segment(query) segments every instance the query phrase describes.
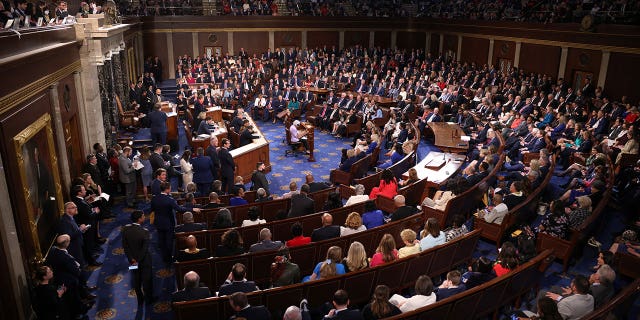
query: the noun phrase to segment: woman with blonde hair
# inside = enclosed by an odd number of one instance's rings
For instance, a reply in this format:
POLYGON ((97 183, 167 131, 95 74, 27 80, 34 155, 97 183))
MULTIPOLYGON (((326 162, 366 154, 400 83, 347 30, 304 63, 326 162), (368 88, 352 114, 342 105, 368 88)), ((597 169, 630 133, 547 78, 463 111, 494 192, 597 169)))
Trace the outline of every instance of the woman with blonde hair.
POLYGON ((369 267, 369 263, 365 249, 361 242, 355 241, 350 246, 347 255, 342 262, 345 268, 345 272, 352 272, 361 270, 369 267))
POLYGON ((371 260, 370 266, 372 267, 393 261, 398 259, 398 250, 396 249, 396 245, 395 240, 393 236, 387 233, 383 235, 375 254, 373 256, 371 260))
POLYGON ((340 236, 344 236, 352 234, 366 230, 366 226, 363 225, 361 215, 356 212, 352 212, 346 217, 345 225, 340 227, 340 236))
POLYGON ((419 176, 418 178, 417 170, 414 168, 410 168, 408 171, 408 179, 406 180, 400 180, 399 183, 399 187, 411 185, 413 183, 419 181, 419 176))
POLYGON ((416 243, 416 232, 410 229, 404 229, 400 234, 401 237, 405 246, 399 249, 398 254, 398 258, 403 258, 420 252, 420 247, 418 243, 416 243))
POLYGON ((302 282, 317 280, 335 276, 340 275, 345 273, 345 266, 341 263, 342 257, 342 249, 337 246, 331 246, 327 251, 326 260, 318 263, 314 269, 313 273, 309 276, 304 278, 302 282))

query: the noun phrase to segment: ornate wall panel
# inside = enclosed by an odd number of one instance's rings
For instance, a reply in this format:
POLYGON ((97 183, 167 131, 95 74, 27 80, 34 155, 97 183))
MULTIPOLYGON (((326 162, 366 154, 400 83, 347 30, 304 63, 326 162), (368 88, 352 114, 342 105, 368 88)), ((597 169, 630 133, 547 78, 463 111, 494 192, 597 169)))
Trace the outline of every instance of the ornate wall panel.
POLYGON ((489 39, 484 39, 468 37, 463 37, 462 44, 462 48, 460 60, 466 62, 475 62, 476 64, 481 66, 487 63, 489 46, 489 39))

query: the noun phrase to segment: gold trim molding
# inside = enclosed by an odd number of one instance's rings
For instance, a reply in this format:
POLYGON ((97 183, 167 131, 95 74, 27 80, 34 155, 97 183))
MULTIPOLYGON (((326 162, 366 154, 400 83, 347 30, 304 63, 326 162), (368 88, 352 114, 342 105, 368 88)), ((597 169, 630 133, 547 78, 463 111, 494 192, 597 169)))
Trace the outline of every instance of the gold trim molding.
POLYGON ((0 98, 0 115, 10 110, 16 106, 28 100, 51 85, 76 71, 81 70, 81 63, 79 60, 59 69, 54 72, 34 81, 23 87, 0 98))

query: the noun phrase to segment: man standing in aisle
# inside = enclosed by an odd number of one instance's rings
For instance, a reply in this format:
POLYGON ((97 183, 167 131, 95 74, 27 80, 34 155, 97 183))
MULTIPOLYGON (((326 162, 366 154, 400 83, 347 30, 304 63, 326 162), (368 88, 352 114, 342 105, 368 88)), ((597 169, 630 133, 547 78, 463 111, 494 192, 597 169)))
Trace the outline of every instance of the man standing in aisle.
POLYGON ((234 178, 235 164, 233 158, 228 150, 231 145, 230 140, 226 138, 221 139, 222 145, 218 153, 220 161, 221 167, 221 174, 222 190, 229 193, 233 190, 234 178))
POLYGON ((139 210, 135 210, 131 214, 132 223, 123 227, 122 232, 122 238, 123 248, 130 265, 134 267, 131 271, 133 276, 132 285, 136 293, 138 305, 142 305, 145 301, 149 304, 153 303, 152 262, 151 254, 149 249, 150 237, 149 231, 141 226, 144 221, 144 216, 143 212, 139 210))
POLYGON ((118 160, 119 168, 119 178, 121 183, 125 184, 126 202, 128 207, 132 208, 135 206, 136 178, 136 174, 130 157, 132 153, 132 147, 126 146, 123 151, 118 160))
MULTIPOLYGON (((162 193, 159 195, 152 198, 151 205, 151 211, 155 214, 154 224, 158 232, 158 243, 161 255, 165 263, 170 264, 173 258, 173 250, 174 246, 173 242, 174 236, 174 231, 176 224, 176 211, 182 213, 182 212, 191 211, 188 208, 178 205, 176 200, 171 195, 171 184, 168 182, 162 182, 161 187, 162 193)), ((192 212, 200 212, 199 208, 193 208, 192 212)))

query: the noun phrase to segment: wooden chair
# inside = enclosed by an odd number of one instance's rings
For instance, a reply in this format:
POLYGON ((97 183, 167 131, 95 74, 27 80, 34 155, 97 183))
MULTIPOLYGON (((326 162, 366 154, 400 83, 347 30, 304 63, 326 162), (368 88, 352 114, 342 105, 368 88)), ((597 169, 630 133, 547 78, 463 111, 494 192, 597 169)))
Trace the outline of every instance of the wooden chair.
POLYGON ((371 155, 366 155, 365 157, 355 162, 351 167, 349 173, 338 169, 334 169, 330 171, 330 181, 337 185, 341 184, 350 185, 353 179, 357 178, 361 178, 365 174, 371 160, 371 155))
POLYGON ((346 124, 346 131, 345 136, 349 137, 351 135, 360 132, 362 128, 363 124, 363 120, 362 116, 359 116, 358 114, 356 123, 350 124, 346 124))

